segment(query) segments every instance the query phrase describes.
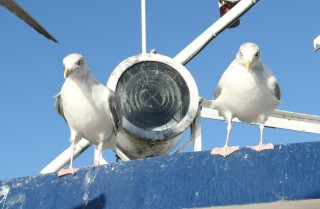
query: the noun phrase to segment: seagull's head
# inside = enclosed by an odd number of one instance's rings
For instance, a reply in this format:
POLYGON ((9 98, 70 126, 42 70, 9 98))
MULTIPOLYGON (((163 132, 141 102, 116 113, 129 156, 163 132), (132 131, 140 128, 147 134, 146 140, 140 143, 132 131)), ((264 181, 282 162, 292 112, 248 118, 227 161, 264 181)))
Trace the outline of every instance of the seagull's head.
POLYGON ((256 44, 252 43, 246 43, 241 45, 236 57, 238 61, 239 62, 245 66, 248 71, 252 69, 256 66, 258 66, 261 64, 260 55, 260 50, 258 46, 256 44))
POLYGON ((67 56, 63 59, 63 63, 65 68, 64 75, 65 78, 72 74, 76 75, 80 75, 88 72, 89 70, 84 58, 82 55, 75 53, 74 53, 67 56))

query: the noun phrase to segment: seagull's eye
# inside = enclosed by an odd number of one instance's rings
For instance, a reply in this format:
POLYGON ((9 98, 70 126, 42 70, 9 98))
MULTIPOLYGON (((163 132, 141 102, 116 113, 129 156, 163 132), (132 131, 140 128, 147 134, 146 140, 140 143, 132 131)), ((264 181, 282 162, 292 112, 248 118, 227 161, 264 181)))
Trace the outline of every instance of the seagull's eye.
POLYGON ((241 52, 239 52, 240 57, 244 56, 243 55, 243 53, 241 52))
POLYGON ((77 61, 77 64, 80 65, 83 63, 83 60, 81 59, 77 61))
POLYGON ((255 55, 257 58, 260 54, 260 53, 259 50, 255 55))

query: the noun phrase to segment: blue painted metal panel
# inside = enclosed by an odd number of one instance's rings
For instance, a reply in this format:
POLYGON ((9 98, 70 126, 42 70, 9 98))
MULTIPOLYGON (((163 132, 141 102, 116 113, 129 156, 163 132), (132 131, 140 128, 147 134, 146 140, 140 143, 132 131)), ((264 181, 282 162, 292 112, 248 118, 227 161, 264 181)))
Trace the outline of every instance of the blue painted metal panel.
POLYGON ((77 209, 84 208, 100 209, 105 208, 125 209, 132 208, 168 208, 185 208, 244 204, 320 198, 320 142, 305 143, 275 146, 275 150, 257 153, 249 149, 244 148, 227 158, 212 156, 209 151, 190 153, 184 153, 127 162, 123 162, 94 168, 81 168, 75 176, 71 175, 59 178, 55 173, 51 174, 8 180, 0 182, 0 208, 50 208, 54 209, 73 208, 77 209))

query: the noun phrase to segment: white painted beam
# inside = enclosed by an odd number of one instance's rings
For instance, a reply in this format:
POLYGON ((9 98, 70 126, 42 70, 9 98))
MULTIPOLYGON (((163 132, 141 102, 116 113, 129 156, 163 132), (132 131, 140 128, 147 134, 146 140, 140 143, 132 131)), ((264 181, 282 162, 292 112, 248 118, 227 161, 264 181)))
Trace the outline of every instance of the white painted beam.
MULTIPOLYGON (((274 110, 270 115, 265 125, 269 127, 276 128, 286 129, 291 130, 311 133, 320 134, 320 116, 303 114, 301 113, 292 112, 281 110, 274 110)), ((202 109, 201 113, 201 117, 210 119, 225 120, 221 117, 220 117, 217 110, 210 108, 211 100, 206 100, 204 99, 201 103, 202 109)), ((241 122, 234 118, 233 122, 241 122)))
POLYGON ((240 2, 236 4, 233 8, 220 18, 201 34, 192 42, 186 47, 177 55, 173 58, 176 62, 180 63, 183 65, 187 64, 191 59, 195 56, 214 38, 226 28, 236 20, 246 13, 250 8, 258 2, 258 0, 241 0, 240 2))
MULTIPOLYGON (((71 155, 70 147, 69 147, 58 156, 50 163, 44 168, 39 172, 42 174, 56 172, 63 168, 64 167, 69 163, 70 163, 71 155)), ((76 146, 75 148, 74 155, 74 159, 91 145, 90 142, 83 138, 82 138, 76 146)))
POLYGON ((195 152, 200 151, 202 151, 202 145, 201 128, 201 107, 199 107, 196 117, 194 120, 194 121, 191 126, 191 131, 193 142, 193 149, 195 152))

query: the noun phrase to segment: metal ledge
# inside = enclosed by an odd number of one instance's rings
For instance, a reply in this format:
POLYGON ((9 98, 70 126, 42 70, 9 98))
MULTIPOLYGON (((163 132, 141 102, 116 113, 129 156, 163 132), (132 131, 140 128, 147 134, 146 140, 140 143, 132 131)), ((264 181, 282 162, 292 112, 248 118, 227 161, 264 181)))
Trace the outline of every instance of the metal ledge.
POLYGON ((226 158, 210 155, 210 151, 183 153, 118 163, 93 168, 89 167, 80 169, 75 176, 70 175, 59 178, 56 173, 16 179, 4 181, 0 181, 0 208, 57 208, 61 209, 68 208, 98 208, 102 209, 137 208, 150 208, 154 209, 219 207, 226 206, 242 208, 262 208, 270 203, 287 207, 300 204, 301 208, 310 208, 309 205, 316 204, 320 196, 320 142, 310 142, 285 145, 276 145, 274 151, 264 151, 259 153, 247 148, 243 148, 226 158), (302 201, 296 204, 289 201, 302 201))

